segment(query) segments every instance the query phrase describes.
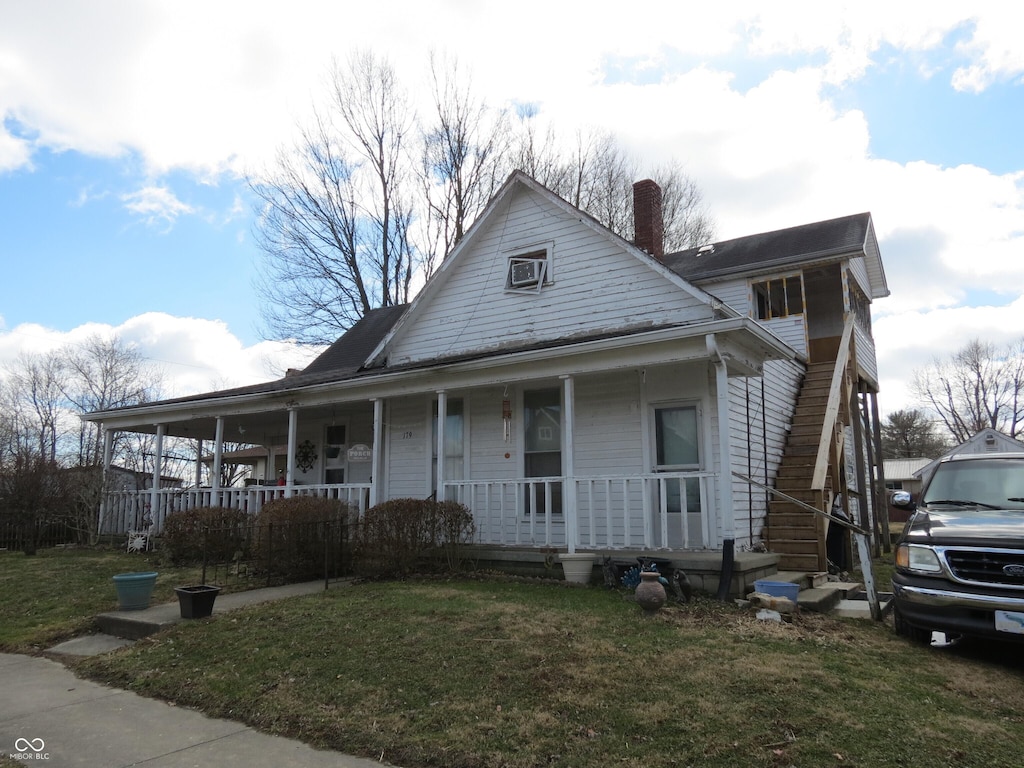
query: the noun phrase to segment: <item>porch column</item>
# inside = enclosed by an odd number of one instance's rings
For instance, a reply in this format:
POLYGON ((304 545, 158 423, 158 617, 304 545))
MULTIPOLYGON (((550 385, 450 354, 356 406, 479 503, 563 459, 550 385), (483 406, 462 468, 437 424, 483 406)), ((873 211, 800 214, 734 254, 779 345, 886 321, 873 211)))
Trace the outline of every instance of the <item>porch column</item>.
POLYGON ((202 464, 203 440, 202 438, 197 438, 197 452, 195 466, 195 486, 197 490, 201 485, 202 464))
POLYGON ((443 486, 445 475, 445 431, 447 411, 447 394, 443 389, 437 392, 438 397, 437 410, 437 442, 436 446, 437 458, 435 488, 436 486, 435 498, 438 502, 444 500, 443 486))
POLYGON ((101 431, 103 442, 103 447, 101 477, 101 489, 99 513, 96 534, 98 535, 102 534, 108 510, 108 490, 109 472, 112 460, 112 448, 113 432, 101 424, 101 431))
POLYGON ((292 495, 292 487, 294 483, 295 475, 295 456, 297 448, 297 407, 290 407, 288 410, 288 442, 286 462, 286 480, 285 497, 289 499, 292 495))
POLYGON ((220 489, 221 483, 223 446, 224 437, 225 421, 224 417, 217 417, 215 431, 214 460, 213 458, 211 484, 212 495, 218 499, 217 505, 219 506, 220 489))
POLYGON ((382 474, 383 418, 383 400, 376 398, 372 400, 373 406, 373 442, 372 446, 371 483, 369 505, 372 507, 379 503, 379 486, 382 474))
POLYGON ((578 515, 576 495, 574 455, 574 378, 570 375, 565 375, 561 377, 563 381, 564 419, 563 453, 565 480, 563 486, 563 497, 564 505, 563 510, 566 532, 566 541, 569 555, 575 553, 578 540, 578 515))
POLYGON ((714 334, 707 334, 706 339, 706 348, 716 370, 716 392, 718 408, 719 459, 722 537, 722 569, 720 573, 717 598, 723 601, 727 599, 730 592, 734 566, 735 548, 735 519, 730 445, 728 372, 726 362, 720 351, 714 334))
POLYGON ((150 530, 156 525, 158 520, 160 508, 160 480, 162 473, 163 444, 166 428, 165 424, 158 424, 156 434, 153 477, 150 498, 150 513, 151 519, 150 530))

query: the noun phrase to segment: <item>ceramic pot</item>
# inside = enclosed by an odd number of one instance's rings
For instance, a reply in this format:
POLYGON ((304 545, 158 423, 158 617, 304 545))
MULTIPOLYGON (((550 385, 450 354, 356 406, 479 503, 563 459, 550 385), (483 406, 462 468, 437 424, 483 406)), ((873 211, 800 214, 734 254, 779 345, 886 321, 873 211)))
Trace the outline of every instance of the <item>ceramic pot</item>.
POLYGON ((665 589, 659 580, 660 573, 651 571, 640 572, 641 582, 635 589, 635 600, 647 616, 653 615, 665 604, 667 597, 665 589))
POLYGON ((211 616, 215 600, 220 590, 220 587, 208 585, 197 585, 193 586, 179 587, 174 590, 178 596, 181 618, 186 619, 205 618, 211 616))
POLYGON ((132 572, 113 576, 114 583, 118 598, 120 610, 140 610, 148 608, 157 576, 157 572, 132 572))
POLYGON ((583 584, 588 584, 592 576, 594 561, 593 553, 564 553, 559 555, 559 559, 562 565, 564 577, 567 582, 583 584))

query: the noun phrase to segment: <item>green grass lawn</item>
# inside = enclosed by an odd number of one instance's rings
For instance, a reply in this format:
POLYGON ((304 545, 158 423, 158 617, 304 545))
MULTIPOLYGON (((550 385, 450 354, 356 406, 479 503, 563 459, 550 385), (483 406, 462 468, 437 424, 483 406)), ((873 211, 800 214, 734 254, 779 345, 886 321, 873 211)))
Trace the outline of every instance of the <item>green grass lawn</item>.
MULTIPOLYGON (((751 612, 705 598, 665 609, 649 620, 620 592, 532 581, 467 579, 364 583, 183 624, 120 651, 74 663, 79 674, 331 749, 383 759, 402 766, 712 766, 1018 766, 1024 743, 1024 666, 1019 652, 984 646, 938 649, 916 647, 895 636, 888 625, 804 613, 789 624, 761 623, 751 612)), ((77 585, 99 571, 80 555, 77 585)), ((16 557, 0 556, 0 572, 7 578, 16 557)), ((111 591, 102 607, 113 607, 111 591)))
POLYGON ((116 574, 137 571, 157 571, 159 575, 153 596, 153 603, 176 601, 174 587, 200 581, 201 568, 178 568, 163 564, 157 555, 84 548, 80 549, 47 549, 34 556, 26 556, 19 552, 0 552, 0 645, 0 650, 30 652, 42 650, 64 639, 91 631, 95 614, 118 608, 112 577, 116 574))

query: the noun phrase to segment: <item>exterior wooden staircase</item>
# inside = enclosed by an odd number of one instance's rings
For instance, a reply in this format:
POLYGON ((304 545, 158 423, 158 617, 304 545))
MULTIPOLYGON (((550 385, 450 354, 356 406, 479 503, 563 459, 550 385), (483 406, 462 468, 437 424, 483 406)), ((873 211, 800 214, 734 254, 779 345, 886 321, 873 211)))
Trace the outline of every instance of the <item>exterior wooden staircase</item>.
MULTIPOLYGON (((800 391, 791 429, 774 487, 783 494, 823 510, 831 483, 828 477, 824 488, 815 490, 813 478, 826 417, 831 384, 836 365, 835 360, 810 364, 800 391)), ((776 496, 769 504, 767 542, 770 550, 781 555, 779 570, 810 572, 827 570, 824 518, 792 502, 776 496)))

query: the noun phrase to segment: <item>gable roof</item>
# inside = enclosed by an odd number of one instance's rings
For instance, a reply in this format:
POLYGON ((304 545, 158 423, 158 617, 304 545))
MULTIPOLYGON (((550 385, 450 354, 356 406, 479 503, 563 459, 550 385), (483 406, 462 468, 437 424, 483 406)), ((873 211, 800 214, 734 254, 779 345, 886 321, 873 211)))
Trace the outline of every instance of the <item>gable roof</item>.
POLYGON ((951 449, 940 457, 929 463, 915 472, 914 475, 923 479, 928 477, 943 458, 961 454, 976 454, 1014 452, 1024 452, 1024 443, 991 428, 985 428, 967 440, 951 449))
POLYGON ((684 279, 692 281, 710 280, 743 274, 777 271, 815 262, 832 261, 844 256, 863 256, 867 259, 873 299, 889 295, 881 262, 870 213, 867 212, 713 243, 713 251, 704 246, 664 255, 664 263, 684 279))
POLYGON ((470 252, 491 223, 506 215, 514 194, 521 189, 539 196, 633 258, 723 317, 739 317, 739 313, 635 245, 616 234, 589 214, 574 206, 522 171, 514 170, 449 255, 444 260, 409 306, 408 310, 373 352, 366 363, 372 367, 384 361, 388 350, 396 339, 400 339, 410 326, 414 325, 426 306, 441 292, 465 253, 470 252))

